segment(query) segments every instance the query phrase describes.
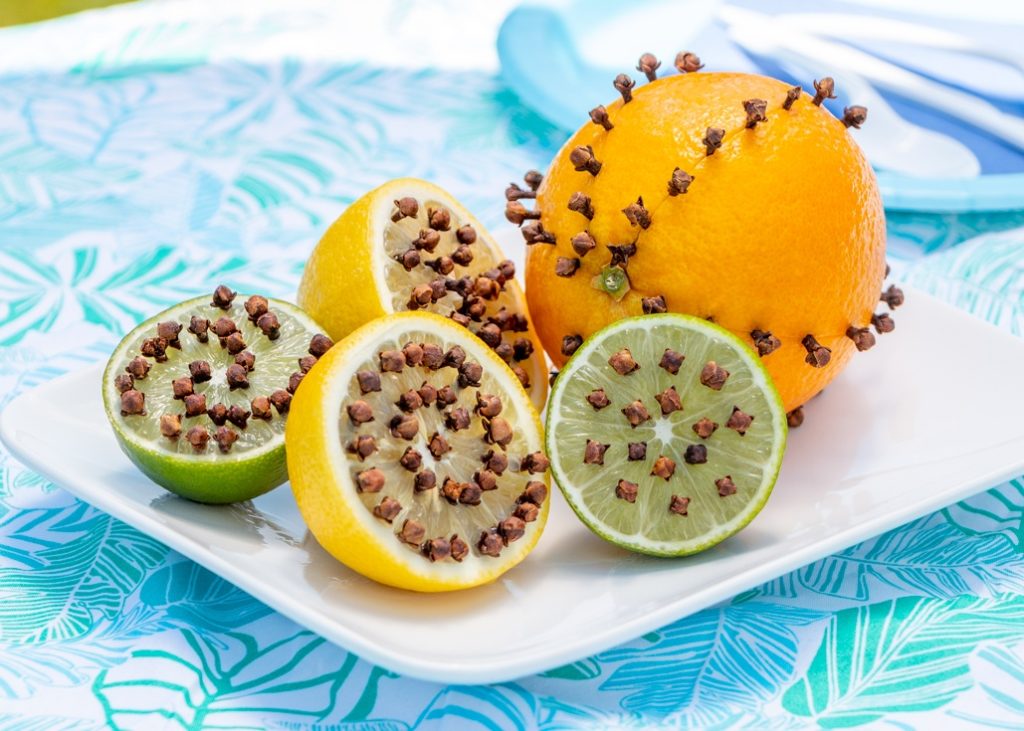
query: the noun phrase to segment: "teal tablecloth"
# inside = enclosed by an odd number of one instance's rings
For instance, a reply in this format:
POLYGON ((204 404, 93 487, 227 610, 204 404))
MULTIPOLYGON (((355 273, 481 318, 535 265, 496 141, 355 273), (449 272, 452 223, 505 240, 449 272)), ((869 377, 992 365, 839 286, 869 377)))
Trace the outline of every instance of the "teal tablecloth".
MULTIPOLYGON (((901 728, 1024 727, 1024 482, 1015 480, 774 581, 621 647, 539 676, 490 687, 458 687, 399 678, 325 642, 157 542, 69 496, 0 452, 0 729, 165 728, 396 729, 414 725, 435 728, 547 728, 680 726, 718 728, 881 725, 901 728)), ((149 313, 226 280, 240 289, 291 295, 305 257, 320 233, 347 202, 388 177, 414 174, 446 185, 488 224, 500 223, 502 185, 548 160, 563 138, 517 104, 494 76, 493 30, 502 8, 377 3, 372 12, 332 11, 328 1, 286 3, 147 2, 24 29, 0 31, 0 404, 58 374, 104 358, 124 331, 149 313)), ((905 278, 1014 332, 1024 335, 1024 231, 971 242, 903 267, 905 278)))

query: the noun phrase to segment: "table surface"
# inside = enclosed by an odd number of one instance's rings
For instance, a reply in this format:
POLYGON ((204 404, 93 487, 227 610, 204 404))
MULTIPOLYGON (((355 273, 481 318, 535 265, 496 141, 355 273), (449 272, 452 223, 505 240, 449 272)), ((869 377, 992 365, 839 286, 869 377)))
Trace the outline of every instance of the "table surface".
MULTIPOLYGON (((792 727, 886 723, 909 728, 1024 727, 1024 480, 1013 480, 612 650, 545 674, 495 686, 468 687, 409 680, 372 666, 275 613, 231 585, 31 473, 0 449, 0 728, 333 728, 574 728, 592 726, 792 727)), ((261 1, 216 4, 188 0, 134 4, 0 32, 0 408, 17 394, 62 373, 103 359, 127 328, 161 307, 227 280, 237 288, 290 297, 312 243, 345 205, 378 182, 404 174, 428 178, 450 189, 489 225, 500 226, 503 201, 494 181, 514 180, 531 167, 543 168, 564 137, 521 106, 498 79, 492 39, 508 3, 416 5, 381 1, 357 17, 327 0, 261 1)), ((991 234, 896 267, 906 280, 1019 335, 1024 335, 1024 231, 991 234)))

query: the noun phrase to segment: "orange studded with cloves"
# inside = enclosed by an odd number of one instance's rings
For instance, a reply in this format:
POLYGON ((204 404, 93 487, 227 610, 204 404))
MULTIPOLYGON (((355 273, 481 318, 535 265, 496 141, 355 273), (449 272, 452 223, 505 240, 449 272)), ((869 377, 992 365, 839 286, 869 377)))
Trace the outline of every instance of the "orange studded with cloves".
POLYGON ((832 79, 821 79, 802 93, 780 81, 757 75, 697 72, 699 58, 688 71, 634 84, 618 77, 612 85, 620 96, 595 112, 558 153, 538 190, 530 231, 544 231, 547 241, 528 241, 526 276, 529 313, 548 354, 560 367, 581 339, 620 318, 666 309, 707 318, 745 339, 765 361, 789 412, 797 408, 825 387, 869 340, 865 328, 873 327, 873 315, 889 301, 879 302, 886 270, 884 213, 875 176, 853 136, 867 114, 863 107, 850 107, 841 119, 815 100, 831 96, 832 79))

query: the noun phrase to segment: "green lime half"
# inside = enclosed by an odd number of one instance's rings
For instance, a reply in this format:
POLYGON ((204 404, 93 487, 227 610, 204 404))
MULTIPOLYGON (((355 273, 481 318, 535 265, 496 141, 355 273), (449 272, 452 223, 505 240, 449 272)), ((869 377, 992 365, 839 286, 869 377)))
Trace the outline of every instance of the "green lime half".
POLYGON ((213 295, 184 301, 145 321, 125 336, 113 353, 103 374, 102 390, 105 409, 122 450, 150 478, 173 493, 204 503, 230 503, 257 497, 287 480, 284 439, 285 423, 292 396, 305 373, 332 344, 312 319, 290 303, 256 296, 239 296, 223 285, 213 295))
POLYGON ((627 549, 662 557, 698 553, 735 533, 751 521, 767 501, 778 474, 786 444, 787 428, 784 407, 766 369, 752 350, 727 331, 702 319, 676 314, 662 314, 623 319, 591 336, 576 352, 557 377, 548 405, 546 442, 553 477, 577 515, 598 535, 627 549))

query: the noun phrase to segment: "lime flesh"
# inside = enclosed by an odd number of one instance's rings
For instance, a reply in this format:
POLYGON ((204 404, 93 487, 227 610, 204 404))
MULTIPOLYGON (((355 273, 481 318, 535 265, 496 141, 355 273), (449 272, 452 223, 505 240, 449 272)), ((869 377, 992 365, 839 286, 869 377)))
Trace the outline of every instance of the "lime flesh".
POLYGON ((209 503, 230 503, 257 497, 287 480, 284 447, 284 430, 288 406, 272 407, 269 418, 253 418, 253 400, 260 396, 269 397, 276 391, 287 391, 292 374, 300 371, 299 358, 309 355, 310 339, 320 331, 316 323, 293 305, 270 298, 269 309, 280 321, 279 337, 271 341, 249 318, 244 308, 245 295, 238 295, 226 309, 212 306, 210 296, 194 298, 174 306, 145 321, 125 336, 113 353, 103 374, 102 390, 105 409, 122 450, 149 477, 168 490, 193 500, 209 503), (141 352, 144 340, 157 337, 157 324, 172 321, 182 325, 177 347, 166 347, 165 360, 147 356, 149 369, 144 378, 134 378, 134 389, 145 394, 144 414, 124 414, 116 379, 141 352), (255 365, 247 375, 248 387, 230 388, 226 375, 228 367, 237 361, 211 329, 205 343, 187 330, 193 315, 207 319, 211 325, 222 316, 231 319, 245 342, 244 352, 254 355, 255 365), (210 366, 210 380, 193 379, 193 393, 205 396, 207 411, 187 417, 184 399, 175 399, 171 380, 190 377, 189 363, 205 360, 210 366), (220 425, 236 434, 237 440, 224 452, 213 438, 218 427, 208 412, 216 403, 250 412, 242 424, 224 421, 220 425), (161 432, 160 420, 163 415, 180 416, 180 435, 169 437, 161 432), (207 431, 208 441, 202 449, 195 448, 185 436, 195 426, 207 431))
POLYGON ((706 321, 684 315, 666 314, 624 319, 595 334, 582 345, 559 374, 552 391, 547 414, 547 447, 554 479, 579 517, 598 535, 629 550, 661 556, 686 555, 704 550, 740 530, 758 513, 768 499, 780 467, 787 436, 785 412, 770 377, 755 353, 729 332, 706 321), (702 383, 702 373, 709 362, 729 372, 719 391, 702 383), (625 348, 640 368, 622 376, 608 361, 625 348), (675 375, 660 365, 667 349, 685 356, 675 375), (650 418, 643 420, 639 409, 634 428, 622 410, 639 399, 650 418), (665 414, 656 396, 673 387, 683 408, 673 411, 670 398, 662 397, 671 413, 665 414), (587 397, 602 389, 610 404, 596 409, 587 397), (693 428, 700 421, 705 433, 715 424, 713 432, 704 439, 693 428), (601 446, 591 447, 591 462, 585 461, 588 440, 601 446), (744 414, 754 417, 741 435, 744 414), (632 461, 628 445, 635 445, 632 461), (738 407, 739 416, 729 421, 738 407))

